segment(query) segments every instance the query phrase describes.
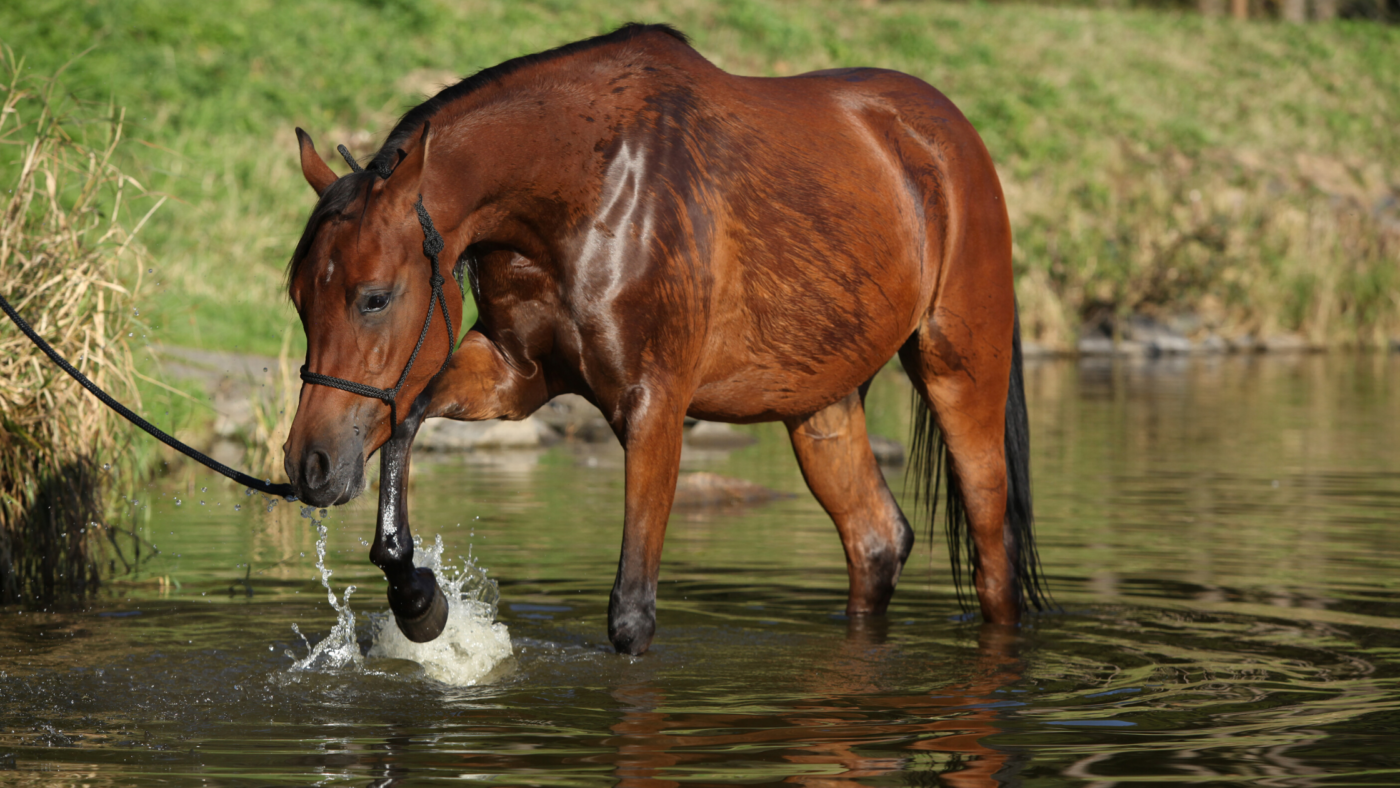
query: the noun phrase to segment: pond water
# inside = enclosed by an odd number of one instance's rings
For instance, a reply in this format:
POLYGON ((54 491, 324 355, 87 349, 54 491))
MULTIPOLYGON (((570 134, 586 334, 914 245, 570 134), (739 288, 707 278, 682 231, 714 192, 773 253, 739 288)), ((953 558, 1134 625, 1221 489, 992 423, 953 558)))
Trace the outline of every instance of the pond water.
MULTIPOLYGON (((294 670, 308 650, 293 625, 316 643, 338 622, 316 567, 317 530, 289 503, 272 509, 223 482, 186 470, 151 484, 132 519, 160 552, 86 610, 45 613, 0 610, 0 785, 420 785, 468 779, 513 784, 795 783, 952 786, 1165 784, 1356 785, 1400 782, 1400 354, 1041 363, 1028 366, 1038 527, 1043 561, 1062 611, 1033 618, 1015 633, 983 627, 959 615, 941 537, 922 534, 887 618, 862 625, 844 618, 845 568, 835 530, 807 493, 779 426, 754 426, 757 443, 735 452, 687 455, 686 467, 752 480, 795 496, 752 507, 676 511, 669 527, 653 650, 639 659, 614 655, 606 642, 606 605, 621 536, 621 451, 563 443, 545 452, 417 460, 410 497, 414 531, 488 571, 499 583, 499 620, 508 627, 514 655, 470 687, 440 683, 412 662, 369 658, 361 668, 294 670)), ((327 563, 338 599, 350 583, 361 649, 370 644, 368 614, 385 609, 383 579, 366 560, 374 521, 371 495, 327 515, 327 563)), ((903 437, 908 389, 891 373, 871 393, 873 431, 903 437)))

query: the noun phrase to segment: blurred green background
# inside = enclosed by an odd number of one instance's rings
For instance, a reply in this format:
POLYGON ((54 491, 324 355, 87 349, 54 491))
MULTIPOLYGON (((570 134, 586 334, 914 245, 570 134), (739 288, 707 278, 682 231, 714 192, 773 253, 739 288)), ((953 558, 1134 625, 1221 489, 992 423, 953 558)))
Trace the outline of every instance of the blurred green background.
MULTIPOLYGON (((1400 29, 1375 22, 1344 20, 1302 25, 1205 17, 1191 9, 909 2, 686 0, 679 2, 494 2, 490 0, 394 0, 192 3, 145 0, 9 0, 0 6, 0 39, 35 77, 57 73, 77 115, 126 110, 125 169, 153 193, 170 196, 141 234, 156 263, 139 299, 149 341, 275 355, 295 315, 284 294, 283 270, 315 198, 299 174, 293 126, 306 127, 325 155, 344 142, 360 155, 371 153, 400 114, 446 83, 506 59, 611 30, 625 21, 670 22, 689 34, 698 50, 732 73, 780 76, 827 67, 872 65, 912 72, 949 94, 982 133, 1002 174, 1015 224, 1018 288, 1027 334, 1050 347, 1071 347, 1082 322, 1108 315, 1184 316, 1197 332, 1296 333, 1319 345, 1379 345, 1400 334, 1400 73, 1400 29)), ((0 146, 7 182, 19 148, 0 146)))

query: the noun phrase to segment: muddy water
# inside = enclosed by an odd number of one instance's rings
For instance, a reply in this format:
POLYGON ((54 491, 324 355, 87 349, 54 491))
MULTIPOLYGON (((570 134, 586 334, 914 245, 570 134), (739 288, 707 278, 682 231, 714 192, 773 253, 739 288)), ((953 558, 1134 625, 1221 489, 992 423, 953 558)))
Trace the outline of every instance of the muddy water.
MULTIPOLYGON (((923 533, 887 619, 862 626, 843 618, 844 566, 833 528, 807 495, 779 428, 756 427, 757 444, 728 454, 688 454, 685 466, 753 480, 798 495, 753 508, 677 511, 669 528, 654 650, 638 660, 612 655, 605 639, 607 593, 616 563, 623 484, 620 451, 563 445, 541 454, 473 456, 417 464, 411 502, 414 528, 500 581, 499 613, 515 655, 471 686, 448 686, 411 661, 367 658, 362 669, 293 670, 307 650, 293 624, 316 643, 338 620, 315 568, 317 531, 288 504, 268 512, 255 500, 201 475, 165 479, 145 492, 132 520, 161 552, 89 610, 53 613, 0 612, 0 785, 420 785, 466 778, 513 784, 821 783, 946 785, 1108 785, 1120 783, 1390 784, 1400 780, 1400 362, 1400 355, 1314 357, 1033 365, 1028 371, 1041 554, 1063 612, 1039 617, 1012 635, 961 620, 938 538, 931 553, 923 533)), ((337 596, 350 583, 361 647, 369 647, 368 615, 384 608, 383 583, 366 561, 374 514, 366 500, 329 514, 327 558, 337 596)), ((899 434, 907 395, 897 379, 882 379, 871 399, 875 431, 899 434)))

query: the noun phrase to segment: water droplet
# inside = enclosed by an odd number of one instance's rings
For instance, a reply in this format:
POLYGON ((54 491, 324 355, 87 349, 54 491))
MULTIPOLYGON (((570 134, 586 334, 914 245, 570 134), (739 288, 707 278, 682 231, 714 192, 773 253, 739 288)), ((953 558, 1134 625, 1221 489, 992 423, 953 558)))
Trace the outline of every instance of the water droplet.
POLYGON ((148 268, 148 274, 151 273, 153 273, 153 268, 148 268))

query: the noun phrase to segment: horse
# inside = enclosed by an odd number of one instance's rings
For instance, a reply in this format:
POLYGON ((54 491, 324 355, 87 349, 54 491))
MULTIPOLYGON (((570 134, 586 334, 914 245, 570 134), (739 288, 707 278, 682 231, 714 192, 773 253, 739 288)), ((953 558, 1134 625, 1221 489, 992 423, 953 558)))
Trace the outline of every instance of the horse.
POLYGON ((447 609, 431 571, 414 568, 404 495, 412 439, 423 419, 523 419, 562 392, 580 394, 599 408, 625 450, 625 502, 620 559, 609 602, 608 637, 618 653, 643 654, 653 641, 660 556, 677 480, 685 419, 784 423, 807 486, 834 522, 847 558, 849 617, 883 615, 914 543, 914 533, 872 456, 863 401, 872 377, 896 355, 914 386, 917 406, 911 467, 917 499, 932 519, 944 483, 953 574, 960 601, 968 568, 984 622, 1010 626, 1047 601, 1033 541, 1028 434, 1008 213, 991 157, 972 125, 944 95, 914 76, 874 68, 841 68, 782 78, 736 77, 714 66, 670 26, 629 24, 616 31, 481 70, 405 113, 366 167, 340 149, 354 171, 338 177, 297 128, 302 172, 319 197, 288 266, 288 289, 308 338, 298 409, 285 446, 285 470, 301 501, 320 507, 345 503, 364 488, 364 465, 377 449, 381 454, 379 521, 370 557, 387 575, 390 606, 406 636, 422 641, 440 633, 447 609), (476 324, 457 341, 467 287, 479 308, 476 324))

